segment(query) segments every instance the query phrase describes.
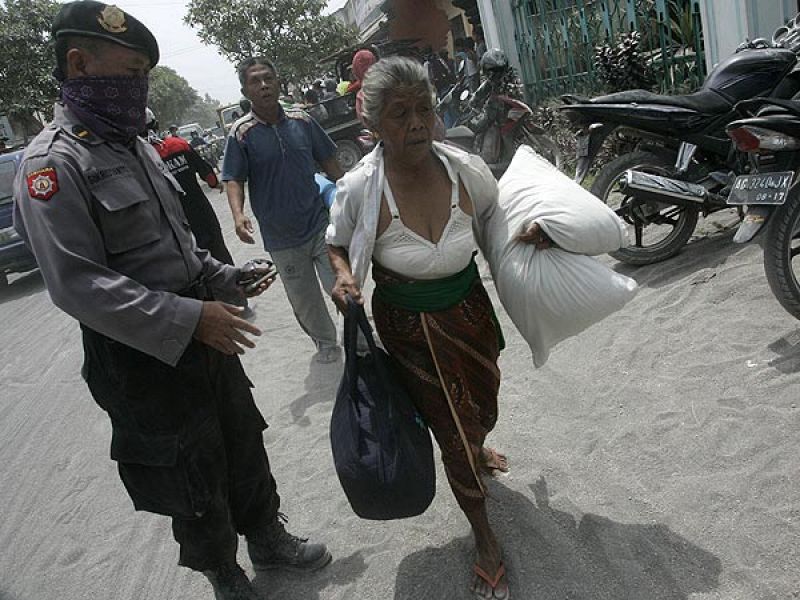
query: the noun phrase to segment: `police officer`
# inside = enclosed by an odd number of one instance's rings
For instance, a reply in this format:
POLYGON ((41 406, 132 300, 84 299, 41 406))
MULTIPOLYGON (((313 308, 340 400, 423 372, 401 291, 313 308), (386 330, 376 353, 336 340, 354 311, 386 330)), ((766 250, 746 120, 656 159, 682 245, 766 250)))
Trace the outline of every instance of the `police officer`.
MULTIPOLYGON (((236 560, 237 534, 244 534, 254 568, 317 569, 331 561, 326 548, 288 534, 278 517, 279 500, 261 435, 266 425, 255 404, 238 355, 255 345, 246 334, 259 335, 261 331, 237 316, 241 309, 219 300, 242 298, 241 270, 218 262, 195 245, 177 195, 178 186, 151 146, 136 136, 144 127, 148 72, 160 58, 155 38, 141 23, 117 7, 90 0, 63 4, 52 26, 62 95, 55 107, 54 120, 29 144, 15 184, 15 227, 34 252, 54 303, 81 323, 85 357, 83 375, 97 404, 110 415, 112 426, 111 455, 136 509, 172 516, 173 534, 180 546, 180 564, 206 573, 219 600, 253 600, 258 597, 236 560)), ((270 279, 255 286, 253 295, 267 289, 270 279)))

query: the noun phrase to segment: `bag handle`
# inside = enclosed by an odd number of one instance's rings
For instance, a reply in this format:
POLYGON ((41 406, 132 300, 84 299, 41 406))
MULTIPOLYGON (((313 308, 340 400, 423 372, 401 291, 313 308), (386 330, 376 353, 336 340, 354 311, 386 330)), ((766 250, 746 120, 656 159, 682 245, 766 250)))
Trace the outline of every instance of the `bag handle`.
POLYGON ((357 375, 356 371, 357 359, 356 349, 357 345, 358 318, 357 311, 360 306, 354 301, 350 295, 346 295, 347 310, 344 316, 344 339, 345 361, 345 370, 350 388, 350 392, 351 398, 354 397, 357 387, 357 375))
POLYGON ((387 379, 390 375, 379 355, 377 345, 363 305, 356 302, 351 296, 347 294, 347 310, 344 319, 345 370, 347 374, 351 397, 354 397, 357 391, 357 339, 358 329, 362 331, 366 340, 371 354, 376 358, 375 362, 382 378, 387 379))

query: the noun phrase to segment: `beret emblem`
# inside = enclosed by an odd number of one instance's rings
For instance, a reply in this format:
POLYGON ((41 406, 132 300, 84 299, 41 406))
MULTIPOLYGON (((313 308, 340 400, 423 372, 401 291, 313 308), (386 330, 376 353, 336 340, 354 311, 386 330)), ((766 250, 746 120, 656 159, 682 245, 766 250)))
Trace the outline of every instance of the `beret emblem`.
POLYGON ((104 8, 98 16, 97 19, 98 23, 107 31, 111 33, 122 33, 128 30, 126 23, 125 14, 121 9, 114 5, 109 5, 104 8))

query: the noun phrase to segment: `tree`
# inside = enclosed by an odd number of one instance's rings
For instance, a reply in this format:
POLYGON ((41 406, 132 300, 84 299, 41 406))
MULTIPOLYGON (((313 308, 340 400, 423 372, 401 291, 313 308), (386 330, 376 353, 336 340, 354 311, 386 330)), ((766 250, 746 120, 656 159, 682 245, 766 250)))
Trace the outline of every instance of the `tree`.
MULTIPOLYGON (((53 103, 58 96, 58 85, 52 76, 55 60, 50 44, 50 30, 54 18, 61 5, 54 0, 6 0, 0 7, 0 39, 2 43, 0 50, 0 114, 8 115, 18 122, 29 123, 36 112, 50 113, 53 103)), ((25 125, 25 137, 30 133, 25 125)))
POLYGON ((186 122, 197 122, 204 128, 210 128, 218 124, 218 119, 217 110, 220 106, 220 102, 212 98, 206 93, 202 99, 199 98, 188 110, 185 116, 186 122))
POLYGON ((173 69, 165 66, 156 66, 151 70, 149 87, 148 104, 155 114, 163 129, 173 124, 180 125, 189 109, 199 100, 198 94, 189 84, 186 79, 177 74, 173 69))
POLYGON ((327 0, 231 0, 224 2, 217 0, 190 0, 185 21, 198 29, 199 37, 207 44, 216 46, 221 54, 234 64, 250 56, 265 56, 274 62, 284 82, 307 81, 321 73, 321 60, 357 41, 357 33, 333 16, 320 14, 327 4, 327 0))

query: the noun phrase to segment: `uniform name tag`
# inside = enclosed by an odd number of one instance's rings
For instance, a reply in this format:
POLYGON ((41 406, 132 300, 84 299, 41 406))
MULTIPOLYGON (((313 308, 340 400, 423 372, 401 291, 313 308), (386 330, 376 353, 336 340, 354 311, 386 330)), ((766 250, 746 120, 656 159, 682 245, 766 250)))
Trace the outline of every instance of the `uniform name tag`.
POLYGON ((118 165, 118 166, 102 169, 93 169, 86 173, 87 179, 90 185, 94 185, 102 181, 125 173, 129 173, 130 169, 124 165, 118 165))

